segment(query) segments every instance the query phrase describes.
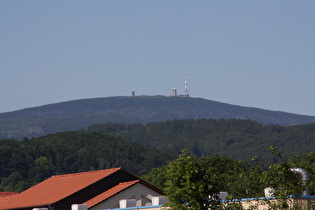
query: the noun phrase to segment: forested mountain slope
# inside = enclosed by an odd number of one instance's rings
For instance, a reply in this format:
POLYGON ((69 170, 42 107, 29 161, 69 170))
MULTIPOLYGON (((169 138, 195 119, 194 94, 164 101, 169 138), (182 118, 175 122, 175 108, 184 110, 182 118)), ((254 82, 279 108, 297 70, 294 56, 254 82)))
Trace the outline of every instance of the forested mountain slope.
POLYGON ((112 136, 103 134, 79 131, 73 131, 47 135, 38 138, 26 139, 21 141, 13 140, 0 140, 0 191, 21 191, 53 175, 88 171, 102 169, 117 167, 123 167, 134 174, 141 175, 148 173, 152 168, 164 165, 175 158, 175 156, 153 149, 146 148, 137 143, 131 142, 126 142, 119 138, 112 136))
POLYGON ((149 123, 145 125, 139 124, 132 124, 128 125, 122 124, 112 123, 93 125, 88 128, 88 131, 92 131, 106 133, 119 136, 125 140, 141 143, 145 146, 157 148, 161 150, 175 154, 179 154, 181 149, 189 148, 194 154, 198 156, 214 154, 218 154, 235 159, 240 159, 249 161, 253 156, 257 156, 265 161, 269 162, 273 162, 273 156, 269 150, 270 144, 278 147, 283 153, 284 158, 292 155, 296 155, 315 151, 315 124, 311 124, 295 126, 263 125, 254 121, 246 120, 228 120, 222 119, 218 120, 210 119, 200 119, 198 120, 174 120, 170 121, 149 123))
POLYGON ((16 138, 31 137, 64 131, 75 130, 97 123, 114 122, 132 123, 139 122, 143 123, 163 121, 177 119, 199 119, 203 118, 208 119, 251 119, 263 124, 294 125, 309 123, 315 122, 315 117, 294 114, 239 106, 198 98, 184 97, 144 96, 138 96, 134 97, 115 97, 86 99, 71 101, 53 104, 0 114, 0 138, 16 138))
POLYGON ((314 151, 315 145, 315 124, 310 124, 294 126, 264 125, 251 120, 221 119, 206 119, 188 120, 181 119, 162 122, 153 122, 145 124, 138 123, 133 124, 110 123, 93 125, 84 130, 58 133, 29 139, 25 138, 21 141, 15 140, 0 140, 0 190, 11 191, 20 191, 54 174, 60 174, 109 168, 121 166, 138 175, 146 174, 153 168, 165 165, 179 154, 181 149, 189 148, 196 156, 205 156, 213 154, 230 157, 234 160, 250 161, 253 156, 257 156, 256 161, 267 163, 277 161, 269 150, 270 145, 276 146, 283 154, 283 159, 293 155, 305 154, 314 151))

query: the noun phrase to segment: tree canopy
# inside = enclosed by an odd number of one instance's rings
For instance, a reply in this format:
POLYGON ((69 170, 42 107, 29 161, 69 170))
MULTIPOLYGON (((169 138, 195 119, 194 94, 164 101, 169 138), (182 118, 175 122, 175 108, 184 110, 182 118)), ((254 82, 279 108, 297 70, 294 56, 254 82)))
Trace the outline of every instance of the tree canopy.
POLYGON ((81 131, 74 131, 72 132, 65 132, 29 139, 25 138, 23 141, 11 140, 0 140, 0 191, 22 191, 39 182, 53 175, 79 172, 118 167, 123 167, 127 170, 138 175, 148 174, 151 168, 164 166, 176 156, 153 149, 149 149, 137 143, 125 142, 120 138, 100 133, 81 131))
MULTIPOLYGON (((227 201, 243 198, 258 198, 264 196, 264 188, 269 187, 274 190, 274 196, 279 199, 278 203, 267 202, 270 208, 275 209, 288 209, 288 196, 292 195, 299 196, 306 190, 307 185, 293 169, 303 166, 292 161, 288 161, 279 160, 283 162, 268 165, 269 169, 265 171, 261 170, 261 163, 254 157, 252 163, 248 163, 243 161, 234 161, 229 158, 217 155, 203 156, 199 158, 192 154, 192 152, 186 149, 174 160, 160 170, 154 169, 154 176, 162 177, 165 183, 160 187, 164 188, 166 194, 169 199, 168 205, 173 209, 243 209, 237 202, 222 203, 222 201, 219 197, 220 192, 227 191, 228 193, 227 201)), ((299 159, 310 173, 313 170, 315 161, 310 161, 307 165, 304 160, 309 160, 315 158, 315 154, 307 154, 302 156, 292 156, 291 160, 299 159)), ((271 146, 271 150, 274 155, 280 158, 282 153, 275 147, 271 146)), ((314 179, 312 176, 311 181, 311 190, 314 194, 314 179)), ((151 174, 144 177, 150 181, 151 174)))
POLYGON ((269 146, 274 145, 282 151, 283 158, 288 158, 293 155, 297 155, 312 152, 315 147, 315 124, 311 124, 296 126, 263 125, 254 121, 247 120, 231 119, 230 120, 224 119, 217 120, 213 119, 201 119, 195 120, 191 119, 189 120, 175 120, 163 122, 157 122, 145 124, 122 124, 118 123, 96 124, 91 126, 86 130, 91 131, 105 133, 118 136, 127 141, 137 142, 147 147, 157 148, 164 151, 178 155, 182 149, 189 148, 192 153, 198 157, 216 154, 229 157, 235 160, 239 159, 241 160, 250 161, 253 156, 257 156, 265 162, 274 162, 278 159, 269 152, 269 146))

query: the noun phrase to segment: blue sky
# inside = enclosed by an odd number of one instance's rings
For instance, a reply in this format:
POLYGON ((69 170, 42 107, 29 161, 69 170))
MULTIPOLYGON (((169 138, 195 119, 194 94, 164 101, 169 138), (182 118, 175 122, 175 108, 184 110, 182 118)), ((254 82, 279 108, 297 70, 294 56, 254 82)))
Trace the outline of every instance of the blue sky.
POLYGON ((188 89, 190 96, 203 98, 232 104, 315 116, 315 0, 309 0, 235 0, 219 1, 153 0, 131 1, 109 0, 35 1, 1 0, 0 5, 0 112, 4 112, 76 99, 116 96, 129 96, 133 90, 138 95, 171 95, 173 88, 177 88, 179 94, 184 92, 184 77, 188 76, 188 89))

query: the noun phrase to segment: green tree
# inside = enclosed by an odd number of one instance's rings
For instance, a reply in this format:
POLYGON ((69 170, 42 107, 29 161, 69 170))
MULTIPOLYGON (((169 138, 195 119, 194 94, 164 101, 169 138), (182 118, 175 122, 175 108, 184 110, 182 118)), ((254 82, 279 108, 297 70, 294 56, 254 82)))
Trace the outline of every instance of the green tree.
POLYGON ((7 177, 2 179, 1 184, 3 190, 6 191, 12 191, 10 192, 16 191, 15 186, 21 181, 23 181, 23 176, 18 172, 13 172, 7 177))
POLYGON ((159 168, 153 168, 149 174, 145 175, 144 174, 141 178, 146 181, 157 187, 161 188, 159 189, 164 189, 167 178, 166 176, 167 166, 163 166, 159 168))
POLYGON ((293 167, 297 168, 301 168, 305 170, 308 174, 310 179, 310 184, 309 182, 310 188, 310 194, 313 195, 315 194, 315 154, 312 152, 308 153, 307 153, 299 155, 291 156, 289 160, 289 163, 292 164, 293 167))
POLYGON ((35 167, 31 168, 29 172, 29 176, 34 183, 35 184, 40 182, 43 180, 48 178, 54 174, 54 171, 53 166, 51 162, 48 158, 44 156, 41 156, 35 160, 35 167))
POLYGON ((209 166, 205 167, 206 159, 202 157, 198 162, 197 158, 190 151, 186 150, 182 150, 182 152, 177 159, 173 161, 168 165, 167 176, 168 180, 166 184, 165 192, 169 199, 169 204, 172 209, 179 209, 177 210, 186 209, 204 209, 215 208, 220 206, 220 199, 219 201, 218 196, 220 189, 220 177, 218 173, 213 168, 209 166))
POLYGON ((257 167, 253 166, 249 168, 241 168, 238 170, 234 170, 229 173, 231 174, 228 174, 228 178, 227 187, 226 191, 229 193, 229 198, 236 199, 246 198, 261 197, 263 196, 263 190, 264 188, 260 180, 261 180, 262 174, 261 170, 257 167))
MULTIPOLYGON (((306 188, 305 184, 302 182, 301 178, 298 174, 291 170, 293 166, 290 162, 285 162, 282 160, 283 162, 275 164, 271 164, 268 171, 263 172, 263 176, 262 181, 265 185, 274 189, 274 196, 280 201, 277 203, 271 203, 270 206, 273 209, 288 209, 288 199, 290 195, 300 196, 306 188)), ((283 156, 279 149, 273 146, 269 146, 271 151, 275 157, 280 158, 283 156)))
POLYGON ((290 170, 292 168, 290 164, 285 162, 286 163, 274 164, 271 165, 269 170, 264 172, 264 177, 263 175, 264 183, 267 185, 275 189, 275 196, 279 198, 286 198, 290 195, 302 195, 302 193, 305 189, 305 187, 302 182, 301 179, 298 174, 290 170))

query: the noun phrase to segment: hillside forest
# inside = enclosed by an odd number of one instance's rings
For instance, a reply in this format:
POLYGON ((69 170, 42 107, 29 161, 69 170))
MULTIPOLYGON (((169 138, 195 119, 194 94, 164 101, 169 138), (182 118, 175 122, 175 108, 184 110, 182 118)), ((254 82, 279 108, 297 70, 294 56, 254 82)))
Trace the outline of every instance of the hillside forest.
POLYGON ((294 155, 313 152, 315 147, 315 124, 309 124, 293 126, 264 125, 251 120, 225 119, 202 119, 194 120, 174 120, 162 122, 155 122, 144 124, 122 124, 116 123, 96 124, 87 128, 87 131, 99 132, 121 137, 125 140, 139 143, 147 147, 154 148, 174 154, 178 155, 182 149, 189 148, 197 157, 215 154, 229 157, 233 159, 238 159, 250 161, 253 156, 257 156, 265 162, 273 162, 278 160, 271 155, 268 146, 273 145, 281 150, 284 158, 294 155))
POLYGON ((13 140, 0 140, 0 191, 13 191, 20 192, 54 175, 80 172, 119 167, 123 167, 134 174, 141 175, 149 173, 151 168, 164 166, 176 156, 153 149, 149 149, 137 143, 130 142, 126 142, 119 138, 105 134, 96 133, 81 131, 73 131, 71 132, 65 132, 29 139, 25 138, 23 141, 13 140))
POLYGON ((262 195, 264 187, 285 182, 285 180, 272 181, 269 177, 276 177, 277 172, 286 171, 291 167, 301 167, 309 173, 311 180, 311 192, 315 193, 315 156, 313 152, 315 135, 314 124, 309 124, 294 126, 263 125, 252 120, 211 120, 201 119, 199 120, 179 120, 142 124, 138 123, 134 124, 109 123, 92 125, 86 129, 57 133, 34 138, 20 140, 8 139, 0 139, 0 190, 20 192, 41 181, 55 174, 62 174, 94 170, 116 167, 122 167, 161 188, 166 190, 167 172, 170 164, 183 154, 183 149, 187 149, 196 160, 204 159, 208 167, 218 172, 220 180, 224 180, 220 185, 220 190, 228 191, 232 197, 254 197, 262 195))

